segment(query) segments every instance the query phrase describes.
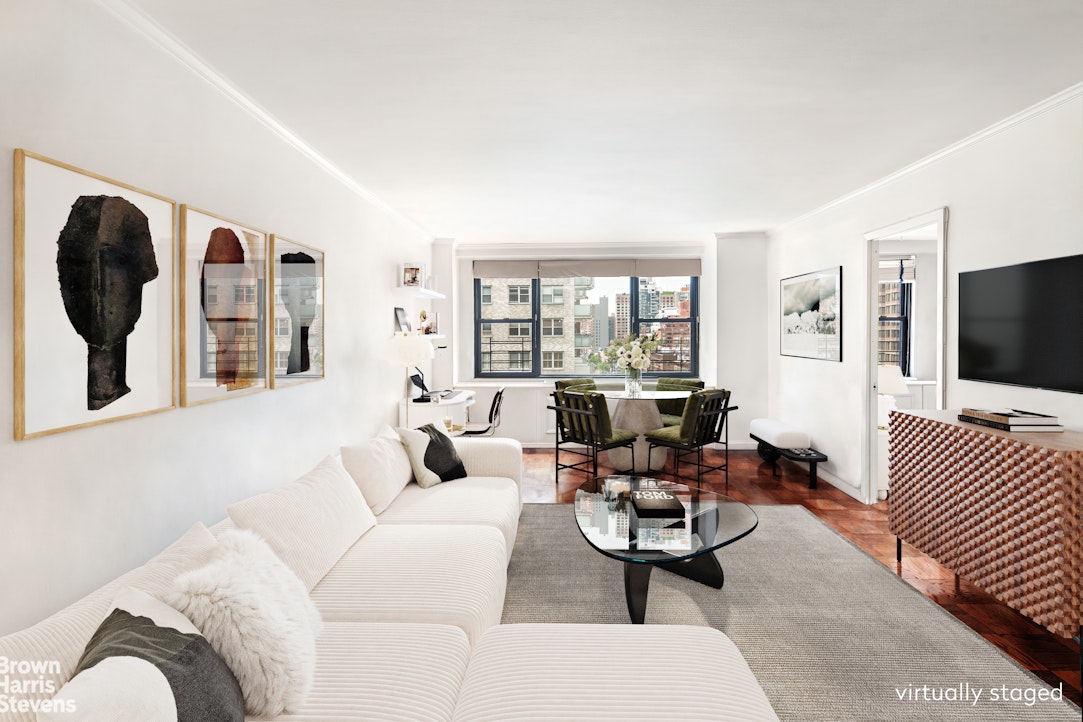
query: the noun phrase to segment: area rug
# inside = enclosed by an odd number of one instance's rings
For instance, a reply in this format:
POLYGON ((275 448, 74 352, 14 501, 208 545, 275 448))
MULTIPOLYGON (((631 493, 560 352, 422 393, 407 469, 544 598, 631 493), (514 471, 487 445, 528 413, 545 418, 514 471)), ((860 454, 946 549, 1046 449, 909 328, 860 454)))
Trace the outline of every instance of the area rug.
MULTIPOLYGON (((645 623, 713 626, 728 635, 741 650, 782 721, 974 720, 1007 722, 1081 720, 1080 708, 1058 698, 1058 690, 1041 681, 800 506, 755 506, 761 523, 751 535, 716 552, 725 574, 725 587, 719 591, 658 569, 651 576, 645 623)), ((523 511, 510 568, 502 622, 629 623, 624 599, 622 563, 593 551, 578 532, 570 505, 527 504, 523 511)), ((687 665, 696 665, 696 650, 688 649, 687 665)), ((649 649, 642 658, 626 662, 639 665, 649 660, 649 649)))

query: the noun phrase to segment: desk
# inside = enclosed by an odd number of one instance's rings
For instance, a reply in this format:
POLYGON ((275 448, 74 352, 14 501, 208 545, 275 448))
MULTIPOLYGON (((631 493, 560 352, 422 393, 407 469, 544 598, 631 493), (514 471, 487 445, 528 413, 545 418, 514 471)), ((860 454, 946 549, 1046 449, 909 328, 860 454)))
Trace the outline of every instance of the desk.
POLYGON ((475 403, 475 392, 468 390, 457 390, 439 400, 426 403, 419 403, 403 400, 399 402, 399 426, 415 428, 430 423, 443 427, 443 419, 449 416, 454 424, 465 425, 467 418, 467 408, 475 403))
MULTIPOLYGON (((635 472, 657 471, 665 465, 669 452, 668 448, 656 447, 648 462, 649 444, 642 434, 660 428, 663 424, 655 401, 659 399, 687 398, 692 391, 669 391, 643 390, 636 398, 630 397, 625 390, 598 390, 609 402, 616 401, 616 407, 612 412, 612 426, 639 432, 640 436, 634 444, 635 452, 635 472)), ((618 469, 627 469, 632 467, 632 451, 626 448, 618 448, 608 451, 611 465, 618 469)))

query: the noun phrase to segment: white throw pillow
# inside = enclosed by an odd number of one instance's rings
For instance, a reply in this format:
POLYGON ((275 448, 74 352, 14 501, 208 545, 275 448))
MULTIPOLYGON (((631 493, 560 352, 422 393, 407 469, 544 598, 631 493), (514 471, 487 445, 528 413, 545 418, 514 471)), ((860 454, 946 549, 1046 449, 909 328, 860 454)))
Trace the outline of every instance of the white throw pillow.
POLYGON ((342 556, 362 535, 376 524, 375 516, 355 483, 338 459, 328 456, 317 467, 298 479, 277 489, 247 499, 228 507, 228 515, 238 527, 253 530, 264 539, 287 566, 294 571, 309 591, 319 582, 342 556))
POLYGON ((322 621, 303 584, 260 537, 251 531, 238 529, 222 533, 214 559, 208 565, 178 576, 169 602, 196 625, 210 644, 229 666, 240 685, 248 714, 273 716, 300 706, 312 685, 316 659, 315 640, 322 627, 322 621))
POLYGON ((451 439, 442 429, 433 424, 426 424, 416 429, 399 428, 397 431, 408 454, 416 481, 423 488, 429 488, 442 482, 466 477, 467 473, 451 439))
POLYGON ((342 464, 359 488, 374 513, 382 513, 414 477, 409 457, 397 433, 386 425, 375 438, 352 446, 341 447, 342 464))

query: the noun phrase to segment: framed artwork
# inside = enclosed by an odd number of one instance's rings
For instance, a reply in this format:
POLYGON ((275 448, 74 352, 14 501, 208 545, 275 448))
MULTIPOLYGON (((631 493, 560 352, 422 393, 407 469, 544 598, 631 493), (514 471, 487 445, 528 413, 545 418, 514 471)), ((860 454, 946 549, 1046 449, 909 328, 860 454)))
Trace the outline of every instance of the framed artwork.
POLYGON ((181 405, 190 406, 249 394, 268 389, 267 298, 267 235, 262 231, 223 217, 182 205, 181 210, 181 405))
POLYGON ((395 307, 394 312, 395 310, 396 332, 411 332, 412 330, 407 314, 404 308, 400 307, 395 307))
POLYGON ((14 157, 14 322, 15 364, 14 373, 15 439, 20 440, 175 408, 173 331, 174 223, 177 203, 159 195, 17 148, 14 157))
POLYGON ((270 375, 271 388, 279 388, 324 378, 324 277, 325 259, 323 251, 271 234, 270 239, 270 287, 272 291, 269 335, 271 339, 271 364, 274 372, 270 375))
POLYGON ((836 361, 842 361, 842 315, 842 267, 828 269, 787 278, 781 281, 781 355, 836 361))
POLYGON ((398 286, 405 287, 420 288, 424 287, 424 265, 417 263, 405 263, 400 265, 399 269, 398 286))

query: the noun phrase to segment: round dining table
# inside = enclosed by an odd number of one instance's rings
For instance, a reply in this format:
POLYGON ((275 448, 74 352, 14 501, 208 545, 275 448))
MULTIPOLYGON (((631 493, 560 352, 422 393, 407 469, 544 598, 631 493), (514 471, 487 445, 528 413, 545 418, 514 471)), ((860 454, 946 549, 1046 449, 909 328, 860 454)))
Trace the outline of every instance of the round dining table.
POLYGON ((661 416, 656 403, 658 399, 678 399, 687 398, 692 391, 674 391, 644 390, 633 396, 624 390, 609 390, 599 389, 598 393, 603 394, 611 405, 615 400, 616 406, 611 410, 612 426, 637 432, 640 436, 634 443, 634 468, 632 462, 632 451, 626 447, 608 450, 610 465, 622 471, 631 469, 638 473, 661 469, 665 465, 669 452, 668 448, 656 447, 648 460, 649 442, 643 437, 643 433, 663 427, 661 416))

